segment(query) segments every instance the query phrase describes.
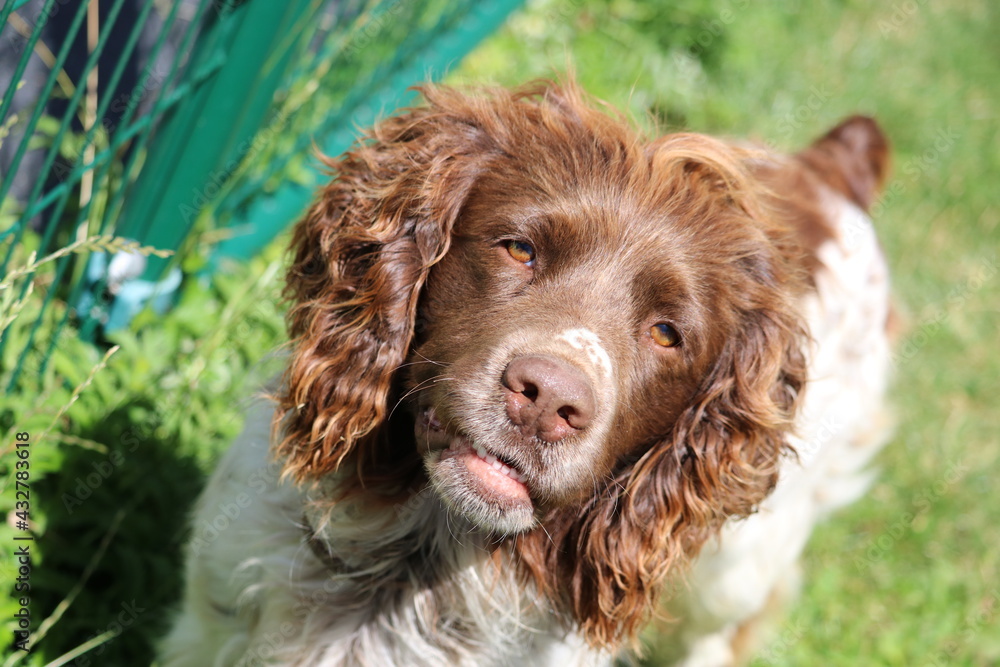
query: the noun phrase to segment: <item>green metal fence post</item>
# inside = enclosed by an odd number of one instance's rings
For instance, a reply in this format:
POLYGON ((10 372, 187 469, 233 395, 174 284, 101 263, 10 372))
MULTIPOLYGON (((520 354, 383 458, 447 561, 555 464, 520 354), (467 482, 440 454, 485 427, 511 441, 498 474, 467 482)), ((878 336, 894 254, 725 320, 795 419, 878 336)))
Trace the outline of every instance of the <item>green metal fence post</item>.
MULTIPOLYGON (((371 125, 382 111, 392 111, 412 101, 414 94, 406 88, 417 83, 439 78, 501 24, 511 12, 522 4, 524 0, 490 0, 469 5, 444 31, 426 31, 423 40, 411 46, 410 50, 376 80, 371 86, 344 108, 331 110, 331 121, 326 131, 312 137, 326 155, 338 155, 349 147, 356 137, 356 128, 371 125)), ((319 173, 314 168, 312 184, 287 184, 270 196, 258 196, 229 222, 229 228, 244 227, 250 233, 234 235, 219 244, 213 257, 213 262, 223 257, 247 258, 252 256, 301 213, 313 194, 319 173)))

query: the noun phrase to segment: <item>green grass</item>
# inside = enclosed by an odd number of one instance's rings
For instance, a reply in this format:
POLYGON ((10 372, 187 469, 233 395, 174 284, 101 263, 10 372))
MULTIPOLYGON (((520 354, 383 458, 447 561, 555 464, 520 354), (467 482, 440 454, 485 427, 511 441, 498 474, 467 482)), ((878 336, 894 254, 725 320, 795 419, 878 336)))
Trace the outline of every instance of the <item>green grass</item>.
MULTIPOLYGON (((13 446, 15 432, 30 433, 29 479, 32 544, 31 606, 34 652, 28 657, 9 651, 10 621, 17 608, 13 596, 0 596, 0 617, 5 624, 0 664, 43 665, 100 636, 99 646, 71 663, 77 666, 150 664, 154 642, 165 632, 167 617, 181 590, 181 553, 188 512, 217 456, 240 432, 246 399, 281 366, 265 356, 285 339, 279 298, 281 251, 275 246, 245 267, 225 267, 209 286, 196 280, 188 281, 178 307, 165 319, 142 313, 134 324, 143 333, 117 332, 109 356, 65 330, 46 370, 42 366, 43 350, 66 306, 58 300, 41 321, 40 345, 23 352, 51 276, 44 266, 35 279, 36 289, 6 332, 11 338, 0 367, 0 381, 5 387, 17 356, 25 353, 25 368, 16 391, 0 399, 0 509, 11 519, 0 526, 0 542, 9 546, 26 533, 14 523, 13 446)), ((0 556, 0 580, 14 582, 18 567, 7 548, 0 556)), ((1 302, 0 318, 12 309, 1 302)))
MULTIPOLYGON (((1000 170, 1000 40, 1000 6, 987 1, 869 3, 828 0, 784 3, 781 10, 741 1, 701 6, 700 25, 725 29, 708 47, 719 51, 706 64, 680 50, 664 52, 641 20, 637 2, 585 2, 582 10, 569 13, 570 25, 551 29, 549 18, 582 3, 536 2, 467 60, 455 80, 513 84, 535 77, 548 77, 572 62, 584 87, 630 113, 647 127, 650 108, 662 126, 756 138, 793 150, 855 110, 875 115, 894 143, 894 171, 886 194, 876 206, 876 223, 892 268, 896 301, 904 320, 892 396, 899 422, 895 438, 877 461, 882 473, 870 494, 817 531, 806 552, 806 589, 777 630, 777 641, 760 653, 754 665, 997 665, 1000 661, 1000 530, 997 519, 1000 442, 1000 354, 996 353, 1000 327, 1000 205, 996 189, 1000 170)), ((677 3, 650 2, 646 11, 665 21, 677 3)), ((650 665, 659 664, 655 632, 649 632, 650 665)))
MULTIPOLYGON (((878 460, 882 473, 868 497, 832 519, 814 536, 806 556, 805 589, 755 662, 760 665, 996 665, 1000 661, 1000 531, 997 527, 1000 363, 996 350, 1000 319, 1000 208, 996 194, 1000 157, 997 132, 1000 103, 1000 8, 988 0, 873 4, 850 0, 782 3, 779 9, 739 0, 724 4, 698 0, 549 0, 533 3, 467 59, 452 80, 512 84, 573 68, 586 89, 628 112, 639 124, 754 137, 793 149, 856 110, 876 115, 894 143, 895 170, 875 220, 892 266, 897 304, 905 322, 892 395, 899 421, 896 436, 878 460)), ((241 402, 277 365, 262 358, 283 339, 277 295, 281 251, 275 246, 249 266, 226 269, 210 287, 190 280, 179 306, 169 317, 136 322, 142 333, 117 335, 121 347, 96 374, 103 353, 65 333, 51 366, 41 374, 34 349, 18 392, 0 399, 0 431, 6 447, 14 430, 52 431, 33 453, 37 546, 33 614, 37 622, 70 603, 27 664, 40 666, 97 635, 111 639, 75 665, 145 665, 180 589, 179 552, 186 513, 212 463, 241 427, 241 402), (115 627, 124 605, 131 605, 128 626, 115 627)), ((47 286, 41 273, 34 296, 13 323, 0 381, 13 363, 47 286)), ((663 653, 653 629, 647 666, 660 664, 663 653)), ((0 559, 0 576, 10 582, 11 561, 0 559)), ((13 528, 0 525, 0 541, 10 545, 13 528)), ((12 500, 9 484, 0 499, 12 500)))

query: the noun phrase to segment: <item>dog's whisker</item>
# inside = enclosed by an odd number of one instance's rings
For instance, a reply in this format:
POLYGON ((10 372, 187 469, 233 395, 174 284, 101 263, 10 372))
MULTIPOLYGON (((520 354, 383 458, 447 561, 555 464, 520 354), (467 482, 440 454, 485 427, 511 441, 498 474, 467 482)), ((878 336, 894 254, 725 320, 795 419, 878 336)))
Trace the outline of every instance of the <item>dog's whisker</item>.
POLYGON ((428 388, 423 385, 432 384, 442 380, 446 380, 451 379, 444 376, 437 376, 435 377, 427 378, 410 389, 401 397, 397 400, 390 412, 388 418, 391 418, 395 411, 407 398, 421 390, 428 388))
POLYGON ((428 364, 440 366, 446 366, 447 364, 429 359, 419 354, 417 355, 422 357, 422 359, 410 361, 399 364, 394 371, 398 371, 405 368, 422 364, 428 364))

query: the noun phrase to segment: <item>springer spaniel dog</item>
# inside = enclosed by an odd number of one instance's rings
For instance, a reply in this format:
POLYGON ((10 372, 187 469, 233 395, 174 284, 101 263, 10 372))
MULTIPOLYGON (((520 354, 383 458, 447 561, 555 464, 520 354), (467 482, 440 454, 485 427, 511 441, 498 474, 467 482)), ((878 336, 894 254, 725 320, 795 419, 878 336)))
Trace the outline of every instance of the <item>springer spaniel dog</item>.
POLYGON ((384 120, 329 166, 335 176, 294 231, 287 282, 291 347, 283 380, 250 411, 245 432, 219 465, 197 507, 189 548, 184 608, 161 652, 160 667, 243 667, 612 665, 658 610, 673 619, 663 625, 680 664, 716 667, 740 662, 749 630, 774 602, 794 590, 798 558, 814 524, 830 510, 858 498, 868 481, 865 465, 887 437, 882 404, 890 361, 888 271, 866 211, 887 173, 888 145, 874 120, 852 116, 796 155, 687 132, 648 139, 569 84, 470 91, 423 87, 424 103, 384 120))

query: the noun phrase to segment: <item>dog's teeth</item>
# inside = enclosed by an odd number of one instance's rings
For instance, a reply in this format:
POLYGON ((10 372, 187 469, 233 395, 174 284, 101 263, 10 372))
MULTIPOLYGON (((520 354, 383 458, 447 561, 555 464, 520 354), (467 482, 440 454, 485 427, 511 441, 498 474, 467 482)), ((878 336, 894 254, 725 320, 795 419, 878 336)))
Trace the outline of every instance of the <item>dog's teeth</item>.
POLYGON ((503 463, 493 455, 486 452, 485 448, 479 445, 471 445, 477 456, 495 470, 519 482, 524 483, 524 477, 516 470, 503 463))

